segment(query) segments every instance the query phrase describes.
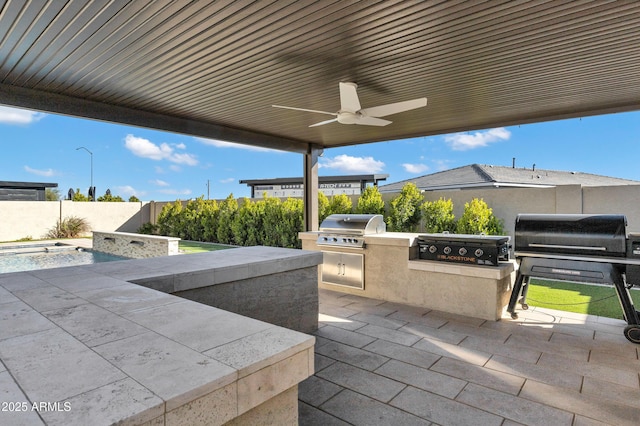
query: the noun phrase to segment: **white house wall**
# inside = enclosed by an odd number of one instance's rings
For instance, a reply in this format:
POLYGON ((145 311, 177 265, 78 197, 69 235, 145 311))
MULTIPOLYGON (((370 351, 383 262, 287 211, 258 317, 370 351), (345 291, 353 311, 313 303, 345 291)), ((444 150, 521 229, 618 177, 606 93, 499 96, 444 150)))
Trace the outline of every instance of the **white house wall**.
POLYGON ((78 217, 87 220, 92 230, 134 232, 145 222, 149 221, 149 210, 148 203, 134 202, 84 202, 62 201, 0 201, 0 241, 12 241, 22 239, 41 239, 57 224, 58 220, 70 217, 78 217))
MULTIPOLYGON (((477 189, 427 192, 423 193, 425 200, 450 199, 454 202, 454 214, 458 218, 463 214, 464 204, 475 198, 481 198, 492 208, 495 215, 504 220, 506 234, 513 235, 515 217, 520 213, 558 213, 623 214, 627 216, 628 223, 627 232, 640 232, 640 185, 611 186, 603 187, 582 187, 577 184, 552 188, 515 188, 477 189)), ((29 237, 35 239, 41 238, 52 228, 60 218, 75 216, 86 219, 90 224, 92 229, 103 231, 135 232, 143 223, 155 221, 162 208, 168 202, 126 202, 122 203, 54 201, 0 201, 0 241, 11 241, 29 237)), ((387 203, 398 194, 383 194, 383 198, 387 203)), ((358 195, 352 197, 354 206, 357 204, 358 195)))

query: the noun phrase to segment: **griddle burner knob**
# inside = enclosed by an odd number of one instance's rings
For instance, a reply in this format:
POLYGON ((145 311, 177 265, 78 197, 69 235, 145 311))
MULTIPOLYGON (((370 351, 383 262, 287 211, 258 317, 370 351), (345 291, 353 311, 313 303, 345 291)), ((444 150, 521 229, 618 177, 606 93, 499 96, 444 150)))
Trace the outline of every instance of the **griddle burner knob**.
POLYGON ((467 249, 463 247, 459 249, 459 255, 463 256, 467 254, 467 249))
POLYGON ((357 244, 358 242, 358 240, 357 239, 353 239, 353 243, 357 244))
POLYGON ((432 254, 436 252, 437 251, 437 247, 434 245, 430 245, 428 249, 431 254, 432 252, 432 254))
POLYGON ((443 251, 444 251, 445 254, 450 254, 451 252, 451 248, 448 246, 446 246, 443 251))
POLYGON ((474 253, 476 257, 481 257, 484 253, 485 252, 481 249, 480 248, 476 249, 474 253))

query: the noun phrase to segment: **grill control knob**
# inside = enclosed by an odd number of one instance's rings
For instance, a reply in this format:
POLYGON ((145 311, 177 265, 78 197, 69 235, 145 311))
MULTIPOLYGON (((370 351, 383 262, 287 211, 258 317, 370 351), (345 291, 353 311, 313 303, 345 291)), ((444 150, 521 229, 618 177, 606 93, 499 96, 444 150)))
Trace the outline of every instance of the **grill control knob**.
POLYGON ((358 241, 357 239, 353 239, 353 243, 356 243, 357 245, 358 241))
POLYGON ((338 239, 334 237, 333 240, 335 242, 339 241, 338 240, 338 239))
POLYGON ((448 246, 446 246, 443 250, 445 254, 450 254, 451 252, 451 248, 448 246))
POLYGON ((430 245, 428 249, 431 254, 432 252, 432 254, 436 252, 437 251, 437 247, 434 245, 430 245))
POLYGON ((463 256, 467 254, 467 249, 463 247, 461 248, 460 248, 458 252, 459 254, 459 255, 463 256))
POLYGON ((476 249, 474 253, 476 257, 481 257, 484 253, 485 252, 481 249, 480 248, 476 249))

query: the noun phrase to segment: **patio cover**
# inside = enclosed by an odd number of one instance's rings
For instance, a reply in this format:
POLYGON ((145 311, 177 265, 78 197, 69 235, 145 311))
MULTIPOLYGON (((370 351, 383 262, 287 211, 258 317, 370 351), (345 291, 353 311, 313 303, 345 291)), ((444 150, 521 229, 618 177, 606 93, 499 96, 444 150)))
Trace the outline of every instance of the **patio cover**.
MULTIPOLYGON (((128 124, 240 143, 304 153, 305 188, 317 188, 317 157, 327 148, 574 117, 637 110, 640 106, 640 1, 425 1, 261 0, 257 1, 83 0, 0 0, 0 104, 128 124), (328 117, 312 113, 273 108, 272 104, 327 111, 339 110, 338 81, 357 82, 361 104, 367 107, 427 96, 429 106, 388 117, 394 123, 385 127, 333 124, 307 127, 328 117)), ((311 210, 318 193, 307 190, 307 230, 318 225, 311 210)))

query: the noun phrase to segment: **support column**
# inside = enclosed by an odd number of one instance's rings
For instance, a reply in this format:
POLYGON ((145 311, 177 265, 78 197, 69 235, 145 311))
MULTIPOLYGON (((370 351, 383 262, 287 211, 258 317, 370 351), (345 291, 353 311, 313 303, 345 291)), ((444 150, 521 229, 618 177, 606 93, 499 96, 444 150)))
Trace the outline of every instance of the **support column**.
POLYGON ((319 227, 318 200, 318 159, 322 154, 323 150, 314 146, 310 145, 308 151, 304 155, 304 172, 303 177, 304 199, 304 231, 317 231, 319 227))

